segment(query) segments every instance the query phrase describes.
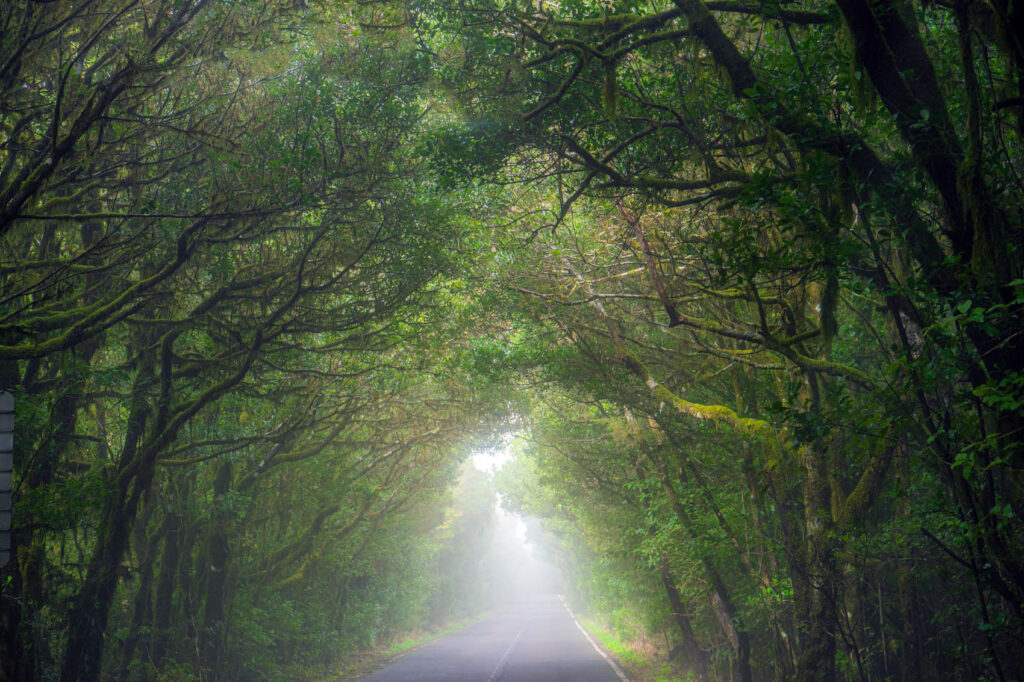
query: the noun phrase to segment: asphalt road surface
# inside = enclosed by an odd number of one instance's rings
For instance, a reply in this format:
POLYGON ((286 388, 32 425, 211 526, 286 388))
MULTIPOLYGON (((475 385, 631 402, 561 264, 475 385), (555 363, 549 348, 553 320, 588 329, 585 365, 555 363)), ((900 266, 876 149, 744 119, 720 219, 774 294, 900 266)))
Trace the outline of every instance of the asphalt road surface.
POLYGON ((538 595, 529 597, 459 633, 435 640, 382 670, 363 678, 360 682, 622 682, 628 679, 612 668, 578 626, 570 612, 557 595, 538 595))

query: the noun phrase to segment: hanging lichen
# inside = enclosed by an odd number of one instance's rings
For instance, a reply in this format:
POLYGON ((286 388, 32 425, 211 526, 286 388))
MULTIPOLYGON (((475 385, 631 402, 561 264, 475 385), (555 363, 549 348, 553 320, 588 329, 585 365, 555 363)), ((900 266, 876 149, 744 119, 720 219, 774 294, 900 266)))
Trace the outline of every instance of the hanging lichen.
POLYGON ((851 99, 856 110, 863 114, 873 108, 875 103, 875 91, 871 84, 862 59, 858 52, 849 28, 844 22, 841 27, 840 34, 841 45, 848 55, 846 68, 849 82, 851 99))
POLYGON ((604 65, 603 104, 605 115, 610 119, 615 119, 617 115, 617 103, 618 95, 617 72, 615 60, 605 60, 604 65))
POLYGON ((828 343, 832 342, 838 331, 838 326, 835 313, 839 290, 837 270, 834 266, 829 268, 825 285, 820 303, 820 325, 823 338, 828 343))

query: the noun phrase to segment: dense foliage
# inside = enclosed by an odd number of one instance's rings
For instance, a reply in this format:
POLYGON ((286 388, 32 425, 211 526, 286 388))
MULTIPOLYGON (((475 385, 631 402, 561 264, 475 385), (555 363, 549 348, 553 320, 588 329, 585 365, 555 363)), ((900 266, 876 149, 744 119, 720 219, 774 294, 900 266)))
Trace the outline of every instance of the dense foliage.
POLYGON ((404 630, 461 617, 492 603, 499 558, 485 540, 495 518, 487 481, 459 467, 475 438, 522 428, 524 447, 501 481, 510 502, 542 518, 573 595, 634 637, 666 636, 679 669, 699 679, 1020 679, 1024 657, 1024 11, 1007 1, 741 3, 711 0, 353 3, 91 0, 59 4, 19 0, 0 5, 0 384, 16 398, 15 551, 0 593, 0 680, 297 679, 404 630))
POLYGON ((745 4, 677 0, 661 3, 473 3, 471 22, 464 5, 434 4, 428 30, 452 42, 454 55, 440 61, 454 89, 467 71, 475 78, 459 94, 471 116, 498 124, 504 148, 519 150, 505 180, 532 183, 534 199, 504 242, 510 264, 497 275, 517 316, 507 356, 539 397, 530 446, 532 487, 511 486, 522 505, 551 515, 618 604, 649 603, 623 591, 624 559, 632 572, 629 590, 662 591, 656 607, 633 609, 671 623, 690 672, 700 678, 1017 679, 1024 653, 1022 506, 1022 264, 1024 260, 1020 14, 999 3, 860 3, 745 4))
MULTIPOLYGON (((3 247, 0 337, 3 383, 17 398, 16 561, 6 569, 2 605, 3 679, 282 679, 306 676, 341 655, 429 621, 438 556, 474 551, 460 534, 437 535, 467 438, 479 430, 479 403, 433 351, 445 340, 448 315, 461 304, 441 278, 458 267, 473 226, 458 212, 454 195, 442 206, 413 151, 428 107, 422 95, 429 67, 404 32, 371 27, 395 22, 388 7, 323 6, 312 12, 290 3, 169 2, 5 3, 2 10, 1 177, 3 247)), ((445 618, 471 603, 449 593, 445 618)))

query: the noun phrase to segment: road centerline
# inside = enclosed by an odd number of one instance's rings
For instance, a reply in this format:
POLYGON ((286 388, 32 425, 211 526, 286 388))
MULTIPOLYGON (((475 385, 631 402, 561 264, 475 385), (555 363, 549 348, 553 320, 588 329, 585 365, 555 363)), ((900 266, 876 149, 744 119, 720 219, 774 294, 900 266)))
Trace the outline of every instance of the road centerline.
POLYGON ((510 645, 496 665, 487 682, 496 682, 504 665, 519 641, 526 629, 526 625, 519 630, 519 631, 513 639, 510 645))

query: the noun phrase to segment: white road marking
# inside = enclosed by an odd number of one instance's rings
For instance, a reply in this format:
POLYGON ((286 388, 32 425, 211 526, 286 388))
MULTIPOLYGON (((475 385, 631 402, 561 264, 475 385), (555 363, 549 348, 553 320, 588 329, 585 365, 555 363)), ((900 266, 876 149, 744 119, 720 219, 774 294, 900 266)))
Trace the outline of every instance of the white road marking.
POLYGON ((595 642, 586 630, 581 625, 563 597, 560 594, 559 599, 572 618, 574 623, 597 653, 606 661, 618 677, 623 682, 630 682, 629 679, 621 669, 595 642))
POLYGON ((497 664, 487 682, 496 682, 506 661, 515 647, 524 632, 526 628, 524 626, 516 635, 512 642, 497 664))

